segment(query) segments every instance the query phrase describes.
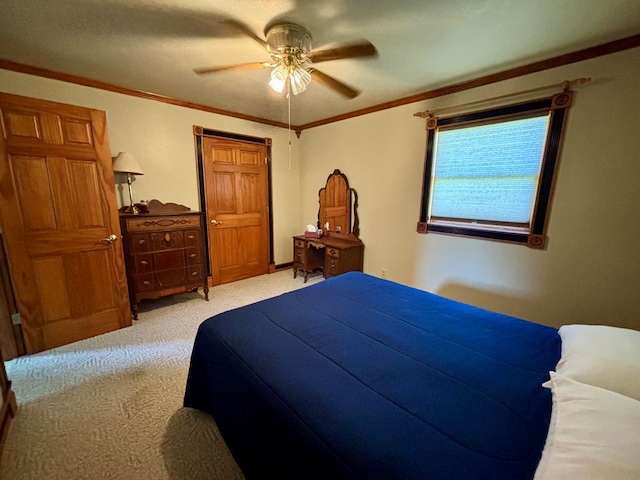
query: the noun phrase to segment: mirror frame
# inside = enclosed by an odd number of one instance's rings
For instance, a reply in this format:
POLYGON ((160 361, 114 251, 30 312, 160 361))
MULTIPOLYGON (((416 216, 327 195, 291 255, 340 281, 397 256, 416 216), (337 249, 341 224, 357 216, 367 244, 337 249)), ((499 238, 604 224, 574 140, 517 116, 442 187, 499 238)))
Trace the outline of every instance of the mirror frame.
MULTIPOLYGON (((319 208, 318 209, 317 228, 325 230, 321 220, 327 216, 322 214, 324 207, 322 203, 323 196, 333 178, 339 177, 345 183, 345 197, 347 201, 347 206, 348 208, 347 217, 348 230, 339 234, 352 235, 359 238, 359 219, 357 210, 358 208, 358 195, 355 189, 349 187, 349 183, 347 177, 339 169, 335 169, 328 177, 324 187, 319 190, 318 197, 319 208)), ((338 234, 338 232, 328 231, 324 234, 338 234)))

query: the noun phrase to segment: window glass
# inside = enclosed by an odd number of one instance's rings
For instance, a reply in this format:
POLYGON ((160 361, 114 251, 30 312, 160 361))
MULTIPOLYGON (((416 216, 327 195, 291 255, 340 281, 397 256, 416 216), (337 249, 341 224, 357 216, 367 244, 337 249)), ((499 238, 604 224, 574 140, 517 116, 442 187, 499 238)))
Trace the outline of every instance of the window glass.
POLYGON ((429 130, 422 207, 418 231, 422 233, 434 232, 472 236, 524 243, 529 243, 531 236, 536 236, 535 247, 542 243, 556 160, 567 101, 560 108, 555 107, 554 98, 506 107, 431 122, 433 128, 429 130))
POLYGON ((453 219, 511 223, 529 225, 539 176, 548 124, 548 115, 509 121, 478 126, 444 129, 436 133, 436 148, 431 205, 431 217, 440 217, 453 219))

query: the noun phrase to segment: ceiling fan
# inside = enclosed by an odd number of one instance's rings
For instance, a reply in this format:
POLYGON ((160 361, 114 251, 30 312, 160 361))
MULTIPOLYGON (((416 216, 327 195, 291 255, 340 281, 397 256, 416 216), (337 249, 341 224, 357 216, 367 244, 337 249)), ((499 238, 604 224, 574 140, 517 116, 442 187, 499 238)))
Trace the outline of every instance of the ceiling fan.
POLYGON ((340 81, 316 69, 314 65, 321 62, 335 60, 377 56, 377 50, 369 41, 363 41, 330 49, 312 50, 312 38, 310 32, 305 28, 295 23, 276 23, 267 27, 265 31, 265 40, 256 35, 244 24, 235 20, 228 20, 224 22, 239 29, 261 45, 271 57, 272 62, 252 62, 225 66, 193 69, 199 75, 233 71, 272 68, 269 85, 277 92, 281 92, 287 84, 295 95, 305 91, 312 78, 319 83, 350 99, 359 95, 359 91, 340 81))

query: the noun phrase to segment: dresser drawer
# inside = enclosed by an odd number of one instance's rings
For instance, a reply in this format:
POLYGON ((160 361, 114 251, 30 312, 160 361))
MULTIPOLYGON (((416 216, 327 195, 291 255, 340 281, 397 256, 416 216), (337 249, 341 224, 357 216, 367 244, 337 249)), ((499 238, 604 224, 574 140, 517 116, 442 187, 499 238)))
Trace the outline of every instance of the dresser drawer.
POLYGON ((133 270, 133 273, 138 274, 149 273, 153 271, 153 267, 152 254, 140 254, 132 256, 131 265, 130 265, 133 270))
POLYGON ((339 258, 340 256, 340 250, 333 248, 327 248, 326 250, 326 254, 329 256, 336 258, 339 258))
POLYGON ((327 278, 331 276, 336 276, 342 273, 341 270, 340 258, 333 256, 327 256, 325 260, 325 264, 324 269, 325 277, 327 278))
POLYGON ((304 248, 306 242, 305 242, 301 240, 296 239, 295 238, 294 243, 295 248, 304 248))
POLYGON ((156 286, 154 279, 153 273, 148 273, 150 274, 136 275, 133 276, 133 281, 136 291, 141 292, 153 290, 157 287, 156 286))
POLYGON ((199 229, 201 226, 201 220, 200 215, 174 215, 168 216, 147 217, 141 216, 133 218, 128 218, 125 220, 126 224, 126 230, 129 232, 137 232, 150 231, 184 229, 192 227, 199 229))
POLYGON ((202 243, 201 236, 201 232, 198 230, 184 230, 184 242, 185 246, 190 247, 199 247, 202 243))
POLYGON ((153 255, 155 270, 165 270, 178 268, 186 266, 185 254, 185 250, 181 249, 176 250, 171 250, 156 252, 153 255))
POLYGON ((159 288, 163 288, 171 286, 180 285, 187 283, 187 270, 183 267, 174 269, 156 271, 155 275, 155 279, 159 288))
POLYGON ((203 258, 201 250, 202 249, 195 247, 185 249, 186 260, 188 265, 193 265, 203 263, 203 258))
POLYGON ((165 231, 150 233, 151 246, 153 251, 175 249, 179 249, 185 247, 184 236, 184 232, 180 230, 175 231, 165 231))
POLYGON ((142 234, 132 234, 129 239, 132 254, 146 253, 151 251, 151 240, 149 234, 144 233, 142 234))
POLYGON ((200 281, 204 279, 204 267, 201 263, 201 265, 192 265, 187 268, 187 281, 192 282, 196 282, 200 281))

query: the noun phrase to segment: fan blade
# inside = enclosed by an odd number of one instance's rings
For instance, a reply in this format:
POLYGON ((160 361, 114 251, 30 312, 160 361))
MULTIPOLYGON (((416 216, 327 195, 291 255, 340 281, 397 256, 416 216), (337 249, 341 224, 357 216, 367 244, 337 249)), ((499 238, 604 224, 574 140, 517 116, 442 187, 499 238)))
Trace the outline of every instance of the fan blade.
POLYGON ((315 69, 308 69, 311 75, 314 80, 323 85, 350 99, 354 98, 360 94, 361 92, 320 71, 315 69))
POLYGON ((244 23, 234 19, 230 19, 222 21, 222 23, 233 26, 239 30, 243 33, 251 38, 258 43, 264 48, 266 49, 267 45, 266 41, 258 36, 244 23))
POLYGON ((226 71, 237 71, 252 70, 264 68, 268 68, 272 65, 266 62, 250 62, 252 63, 247 63, 232 65, 216 67, 197 68, 192 70, 197 74, 201 75, 226 71))
POLYGON ((336 48, 314 51, 309 52, 308 57, 313 63, 350 58, 377 56, 378 53, 374 45, 367 41, 363 41, 363 42, 336 48))

